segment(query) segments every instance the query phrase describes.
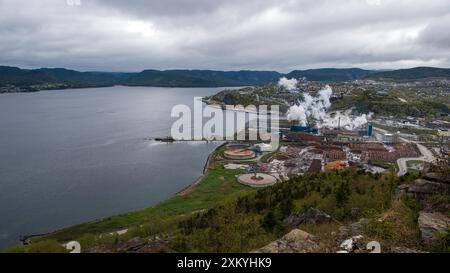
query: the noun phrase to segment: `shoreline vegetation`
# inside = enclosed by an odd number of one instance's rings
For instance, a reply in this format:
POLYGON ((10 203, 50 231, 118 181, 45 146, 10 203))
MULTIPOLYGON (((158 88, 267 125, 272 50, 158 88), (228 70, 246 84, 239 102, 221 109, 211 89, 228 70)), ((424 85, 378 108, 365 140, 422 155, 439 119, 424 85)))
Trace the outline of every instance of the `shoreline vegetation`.
MULTIPOLYGON (((187 194, 200 183, 201 183, 207 174, 208 169, 211 162, 211 158, 216 151, 223 148, 227 143, 226 141, 225 143, 216 148, 208 157, 203 169, 202 175, 192 183, 172 196, 167 199, 177 196, 183 196, 187 194)), ((75 225, 70 226, 61 228, 57 230, 48 232, 47 233, 37 234, 26 235, 21 238, 20 241, 24 246, 30 244, 34 238, 44 237, 53 235, 75 226, 82 224, 90 224, 98 222, 113 217, 112 215, 108 217, 102 218, 89 221, 75 225)), ((160 203, 166 201, 166 199, 160 203)), ((154 205, 158 206, 159 202, 158 204, 154 205)), ((128 213, 133 213, 132 211, 128 213)), ((137 210, 136 212, 141 210, 137 210)))
MULTIPOLYGON (((202 176, 185 188, 167 199, 151 207, 136 211, 94 220, 63 228, 57 230, 42 234, 24 236, 21 240, 23 245, 7 248, 1 252, 28 252, 27 249, 34 249, 33 245, 44 252, 54 252, 51 250, 65 251, 59 247, 59 242, 65 242, 77 239, 76 238, 90 232, 111 235, 120 230, 124 230, 131 225, 143 224, 148 220, 152 218, 168 218, 163 221, 171 222, 178 218, 182 219, 186 217, 185 213, 196 213, 212 207, 242 192, 253 190, 237 183, 234 185, 229 185, 236 175, 240 174, 243 171, 237 170, 225 170, 214 165, 216 163, 214 157, 221 153, 228 142, 224 142, 211 153, 205 163, 202 176), (216 186, 222 186, 221 192, 225 198, 213 198, 219 194, 211 192, 216 190, 216 186), (51 248, 44 247, 41 249, 41 245, 47 245, 46 241, 50 242, 51 248)), ((81 237, 80 242, 87 242, 81 237)), ((165 226, 167 223, 160 223, 165 226)))

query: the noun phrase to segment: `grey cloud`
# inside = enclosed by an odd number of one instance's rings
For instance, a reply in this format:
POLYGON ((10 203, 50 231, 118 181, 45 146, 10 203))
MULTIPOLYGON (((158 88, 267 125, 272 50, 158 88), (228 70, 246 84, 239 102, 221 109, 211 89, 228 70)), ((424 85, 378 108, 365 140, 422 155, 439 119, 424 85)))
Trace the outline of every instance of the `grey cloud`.
POLYGON ((420 33, 419 40, 422 43, 426 46, 433 46, 442 49, 447 50, 448 56, 450 55, 450 33, 449 29, 450 25, 450 15, 443 17, 438 19, 432 22, 420 33))
POLYGON ((14 0, 0 0, 0 64, 30 67, 65 67, 87 70, 135 71, 147 68, 167 69, 177 68, 232 69, 274 69, 282 71, 299 68, 331 66, 340 67, 359 66, 367 68, 391 68, 429 65, 449 67, 450 39, 447 28, 450 22, 450 2, 443 0, 379 0, 380 6, 373 0, 343 0, 339 1, 319 0, 314 1, 298 0, 277 1, 273 0, 163 0, 157 1, 81 0, 82 6, 68 6, 65 0, 44 0, 36 1, 14 0))

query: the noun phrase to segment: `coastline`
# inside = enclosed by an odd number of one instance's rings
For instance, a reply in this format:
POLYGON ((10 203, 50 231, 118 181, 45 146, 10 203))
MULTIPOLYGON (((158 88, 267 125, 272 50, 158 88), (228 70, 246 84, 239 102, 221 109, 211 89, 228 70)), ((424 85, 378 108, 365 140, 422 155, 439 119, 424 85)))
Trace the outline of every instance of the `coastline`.
MULTIPOLYGON (((144 210, 149 209, 156 207, 160 204, 169 200, 174 197, 181 196, 190 192, 194 188, 202 182, 208 173, 208 171, 211 161, 213 155, 219 150, 225 146, 229 142, 225 142, 219 146, 210 153, 205 163, 203 168, 202 175, 191 184, 186 187, 178 192, 157 203, 152 206, 140 209, 141 210, 131 211, 121 214, 106 216, 105 217, 68 226, 55 230, 46 233, 26 235, 22 236, 19 240, 20 245, 25 246, 32 244, 32 239, 35 238, 51 236, 64 231, 71 228, 81 225, 85 225, 98 223, 108 219, 112 217, 134 213, 144 210)), ((5 248, 8 249, 9 247, 5 248)))
POLYGON ((202 99, 202 101, 206 106, 217 109, 221 109, 224 111, 240 112, 249 114, 262 115, 271 115, 273 111, 259 111, 258 109, 254 110, 246 109, 246 107, 242 108, 243 107, 237 107, 233 105, 229 105, 221 104, 215 101, 212 102, 210 99, 202 99))
POLYGON ((67 90, 72 89, 93 89, 113 87, 138 87, 161 88, 195 88, 199 89, 204 88, 238 88, 242 86, 194 86, 172 85, 135 85, 113 84, 110 85, 105 85, 83 86, 62 86, 50 88, 39 89, 35 89, 28 87, 26 87, 30 89, 26 89, 19 91, 0 91, 0 95, 3 94, 10 94, 31 93, 35 93, 47 91, 67 90))
POLYGON ((182 196, 187 193, 193 188, 199 184, 204 179, 208 172, 208 171, 211 161, 212 156, 219 150, 223 147, 229 143, 227 142, 225 142, 219 146, 211 153, 209 155, 203 169, 203 174, 193 183, 188 186, 174 195, 175 196, 182 196))
POLYGON ((19 91, 7 92, 0 92, 0 94, 16 94, 31 93, 35 93, 49 91, 53 91, 62 90, 60 91, 74 89, 74 90, 81 89, 92 89, 105 88, 119 86, 121 85, 97 85, 95 86, 61 86, 52 88, 40 89, 32 89, 19 91))
MULTIPOLYGON (((198 206, 209 207, 216 204, 214 203, 222 198, 215 198, 211 200, 209 195, 205 198, 202 192, 199 199, 198 194, 190 195, 198 190, 201 191, 205 187, 211 186, 212 178, 220 171, 216 170, 210 170, 210 167, 214 161, 213 159, 215 154, 229 142, 223 139, 222 143, 210 152, 203 167, 202 175, 195 180, 189 185, 183 189, 166 197, 153 205, 136 210, 128 211, 118 214, 106 215, 106 216, 65 226, 46 232, 34 234, 20 234, 16 244, 3 248, 3 250, 22 245, 23 246, 34 245, 42 241, 53 240, 57 237, 57 241, 61 243, 78 239, 78 234, 93 233, 113 232, 123 227, 135 226, 133 222, 129 224, 126 218, 131 216, 139 218, 143 215, 148 214, 156 215, 160 213, 164 214, 167 212, 167 208, 175 210, 172 215, 167 216, 173 219, 183 214, 178 213, 178 208, 170 207, 181 203, 184 206, 183 200, 188 199, 187 206, 198 206), (198 199, 192 202, 191 199, 198 199), (121 225, 123 221, 125 224, 121 225)), ((230 193, 234 193, 237 188, 233 187, 230 189, 230 193)), ((242 190, 239 185, 236 190, 242 190)), ((187 208, 186 213, 192 212, 187 208)), ((232 174, 232 180, 236 174, 232 174)), ((233 111, 231 108, 226 111, 233 111)), ((46 92, 51 90, 42 90, 46 92)))

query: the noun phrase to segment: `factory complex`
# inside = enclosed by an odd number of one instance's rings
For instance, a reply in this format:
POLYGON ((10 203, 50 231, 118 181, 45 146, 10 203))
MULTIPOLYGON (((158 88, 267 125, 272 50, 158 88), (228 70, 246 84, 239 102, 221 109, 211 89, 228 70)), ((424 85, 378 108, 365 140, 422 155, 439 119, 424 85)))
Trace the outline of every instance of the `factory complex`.
POLYGON ((378 132, 370 122, 359 128, 352 130, 338 128, 332 129, 322 129, 299 125, 286 121, 281 123, 280 128, 281 141, 279 147, 274 147, 266 143, 252 143, 248 142, 230 143, 225 146, 222 158, 228 163, 224 168, 239 168, 249 172, 236 178, 239 183, 255 187, 262 187, 286 180, 293 176, 302 175, 309 172, 314 172, 342 170, 351 166, 357 167, 373 173, 384 172, 391 168, 395 169, 397 160, 401 158, 414 158, 421 155, 415 144, 406 142, 400 142, 396 134, 378 132), (382 139, 378 139, 381 133, 382 139))

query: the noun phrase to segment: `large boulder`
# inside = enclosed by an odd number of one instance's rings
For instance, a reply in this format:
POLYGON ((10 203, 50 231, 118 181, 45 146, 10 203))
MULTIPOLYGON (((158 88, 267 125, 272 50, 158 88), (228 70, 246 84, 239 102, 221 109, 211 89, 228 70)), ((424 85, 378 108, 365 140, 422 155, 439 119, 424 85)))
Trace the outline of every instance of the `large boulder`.
POLYGON ((146 245, 146 243, 142 238, 136 237, 124 243, 119 244, 116 248, 116 252, 120 253, 124 253, 135 252, 137 251, 146 245))
POLYGON ((446 184, 450 184, 450 181, 448 175, 444 175, 440 173, 435 173, 431 172, 424 175, 425 180, 426 179, 432 181, 446 184))
POLYGON ((445 184, 440 183, 427 180, 423 179, 418 179, 414 182, 413 186, 410 187, 408 191, 411 193, 420 194, 433 194, 440 193, 448 191, 449 186, 445 184))
POLYGON ((97 246, 86 251, 88 253, 170 253, 174 252, 170 246, 167 242, 160 239, 156 239, 151 241, 145 240, 139 237, 136 237, 126 242, 116 244, 112 244, 97 246))
POLYGON ((366 218, 362 218, 357 222, 355 222, 349 225, 350 230, 351 232, 351 234, 359 234, 363 232, 363 229, 365 225, 369 224, 370 220, 366 218))
POLYGON ((167 242, 166 242, 162 240, 155 240, 148 243, 137 251, 137 253, 145 253, 149 254, 154 253, 174 253, 174 251, 167 242))
POLYGON ((257 253, 308 253, 319 252, 320 245, 316 241, 314 236, 304 231, 297 229, 292 230, 292 231, 281 238, 254 252, 257 253))
POLYGON ((417 179, 411 184, 406 184, 400 185, 397 189, 397 194, 402 195, 400 194, 408 193, 418 197, 429 195, 442 193, 449 192, 450 188, 450 185, 439 182, 433 181, 431 181, 427 179, 417 179))
POLYGON ((315 208, 310 208, 305 213, 298 215, 300 214, 293 214, 288 217, 283 221, 286 226, 293 228, 297 227, 302 224, 312 223, 315 224, 319 224, 330 223, 332 220, 331 216, 315 208))
POLYGON ((450 226, 450 219, 446 215, 439 213, 431 213, 422 211, 419 215, 418 221, 418 225, 421 233, 421 239, 424 244, 428 244, 433 243, 437 238, 435 233, 446 232, 450 226))

